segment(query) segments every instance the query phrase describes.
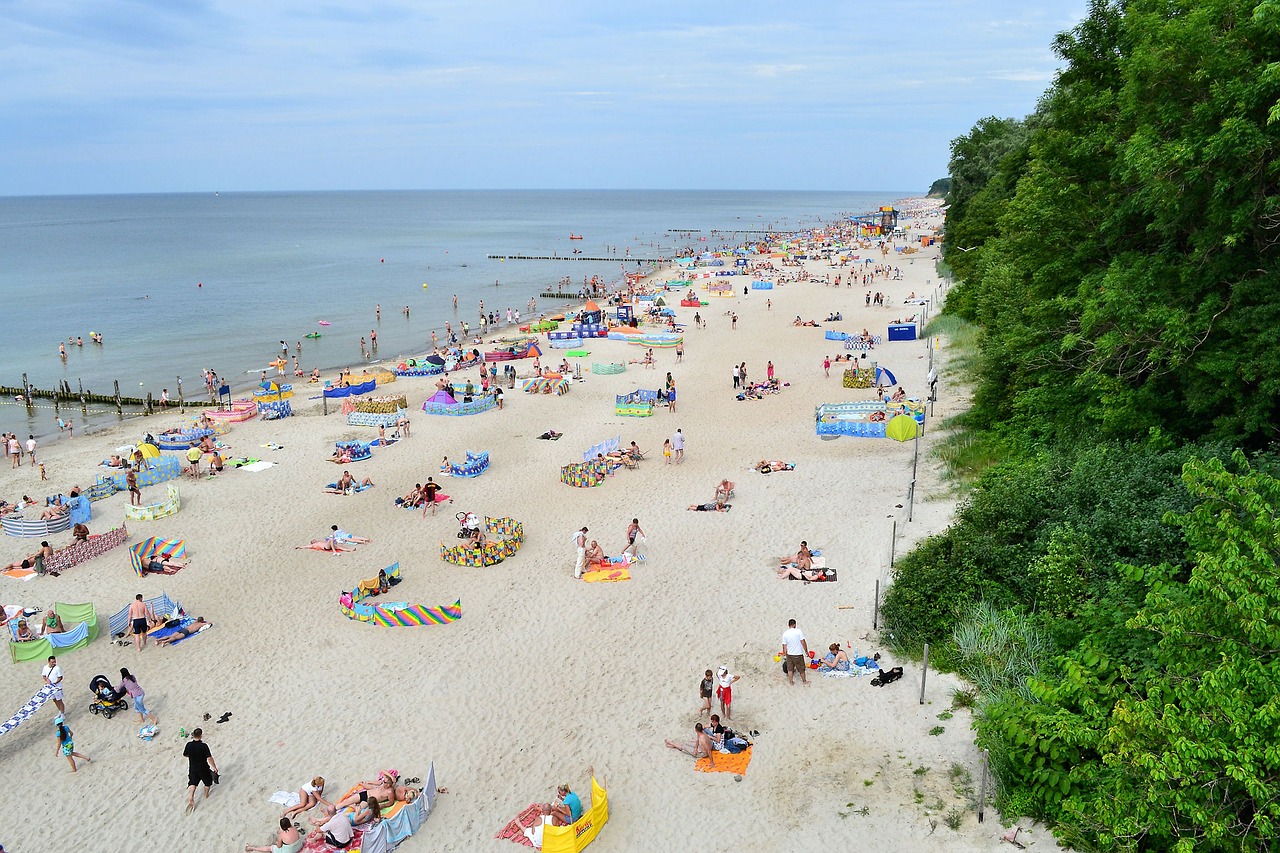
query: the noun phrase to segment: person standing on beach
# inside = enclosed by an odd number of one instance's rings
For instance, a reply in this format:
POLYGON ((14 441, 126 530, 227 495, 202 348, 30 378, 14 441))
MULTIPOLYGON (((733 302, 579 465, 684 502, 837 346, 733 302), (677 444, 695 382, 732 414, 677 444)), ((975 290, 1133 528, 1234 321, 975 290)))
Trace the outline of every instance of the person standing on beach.
POLYGON ((731 719, 732 693, 732 685, 742 676, 730 674, 726 666, 720 666, 716 678, 717 683, 716 694, 720 701, 722 713, 726 719, 731 719))
POLYGON ((737 317, 736 312, 731 314, 731 329, 736 330, 737 317))
POLYGON ((792 685, 794 681, 794 675, 799 671, 803 683, 807 684, 807 642, 795 619, 789 619, 788 628, 782 635, 782 653, 785 657, 787 665, 788 684, 792 685))
POLYGON ((64 696, 62 685, 63 675, 61 670, 57 663, 56 657, 51 655, 47 660, 47 664, 42 671, 42 677, 46 685, 52 688, 51 698, 60 713, 65 713, 64 696))
POLYGON ((30 434, 26 443, 26 448, 29 459, 29 465, 34 466, 36 465, 36 449, 37 443, 33 434, 30 434))
POLYGON ((670 465, 672 462, 673 449, 672 451, 672 443, 670 439, 665 439, 662 452, 667 464, 670 465))
POLYGON ((732 369, 732 380, 734 389, 738 389, 740 386, 740 376, 738 364, 735 364, 732 369))
POLYGON ((152 725, 158 725, 158 718, 145 708, 145 692, 127 668, 121 668, 121 685, 115 689, 117 694, 126 693, 131 697, 135 711, 139 713, 139 723, 145 723, 149 719, 152 725))
POLYGON ((694 318, 694 322, 695 328, 701 328, 702 322, 699 312, 695 312, 694 318))
POLYGON ((715 681, 712 670, 707 669, 704 676, 699 685, 699 694, 701 702, 699 713, 700 718, 705 711, 708 715, 711 713, 711 707, 713 692, 715 681))
POLYGON ((135 599, 129 606, 128 616, 130 620, 131 632, 133 634, 136 650, 140 651, 145 647, 148 629, 148 608, 144 602, 142 593, 135 594, 135 599))
POLYGON ((428 477, 426 483, 423 488, 423 494, 425 502, 423 509, 423 517, 426 518, 428 507, 433 517, 436 513, 436 496, 439 491, 439 485, 435 484, 432 477, 428 477))
POLYGON ((671 442, 675 455, 675 460, 676 464, 682 464, 684 453, 684 437, 681 429, 677 429, 676 433, 671 437, 671 442))
POLYGON ((629 552, 633 557, 638 556, 637 549, 638 547, 637 540, 644 537, 645 535, 638 522, 638 518, 633 518, 626 532, 628 544, 620 553, 624 555, 629 552))
POLYGON ((766 374, 768 382, 771 382, 774 380, 775 371, 774 366, 771 360, 767 362, 766 374))
POLYGON ((137 481, 137 473, 135 469, 131 468, 126 472, 126 486, 130 496, 130 505, 141 506, 141 500, 140 491, 137 481))
POLYGON ((825 356, 823 362, 824 376, 829 378, 830 363, 831 364, 829 356, 825 356))
POLYGON ((211 787, 217 780, 218 770, 209 748, 202 740, 202 728, 196 728, 192 733, 192 740, 185 745, 183 755, 189 762, 187 802, 185 813, 190 814, 195 808, 195 793, 198 785, 204 784, 204 799, 208 798, 211 787))
POLYGON ((574 541, 577 551, 575 567, 575 578, 580 580, 585 569, 586 557, 586 535, 589 529, 585 526, 574 535, 574 541))
POLYGON ((677 344, 676 349, 676 363, 680 363, 683 358, 684 352, 683 339, 677 344))

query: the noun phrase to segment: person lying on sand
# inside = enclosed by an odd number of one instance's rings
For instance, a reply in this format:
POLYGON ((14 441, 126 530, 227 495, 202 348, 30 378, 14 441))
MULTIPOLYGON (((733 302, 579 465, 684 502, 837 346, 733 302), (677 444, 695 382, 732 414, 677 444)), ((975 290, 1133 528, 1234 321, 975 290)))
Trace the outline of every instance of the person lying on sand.
MULTIPOLYGON (((406 786, 396 786, 383 784, 361 789, 344 798, 333 805, 335 812, 350 806, 357 806, 375 799, 385 808, 399 801, 412 802, 416 799, 419 793, 417 788, 406 786)), ((329 812, 329 807, 321 806, 324 811, 329 812)))
POLYGON ((762 473, 769 473, 773 471, 787 471, 795 469, 793 465, 789 465, 780 460, 761 460, 756 466, 757 470, 762 473))
POLYGON ((352 548, 343 548, 334 543, 331 539, 326 538, 325 540, 312 540, 307 546, 295 546, 295 550, 312 550, 333 552, 338 553, 356 550, 352 548))
POLYGON ((181 627, 175 630, 173 634, 156 639, 157 646, 164 646, 185 638, 194 634, 207 627, 211 627, 212 623, 208 622, 201 617, 197 617, 193 622, 186 626, 181 627))
POLYGON ((162 573, 168 570, 177 570, 185 568, 188 564, 170 560, 163 560, 157 557, 153 557, 147 564, 146 571, 162 573))
POLYGON ((539 439, 548 440, 555 440, 564 435, 551 429, 536 437, 539 439))
POLYGON ((781 566, 777 571, 777 575, 779 579, 795 579, 810 582, 820 582, 830 580, 825 569, 802 569, 795 565, 781 566))
POLYGON ((731 507, 731 505, 719 501, 711 503, 691 505, 686 509, 690 511, 709 512, 727 512, 731 507))
POLYGON ((369 544, 371 539, 357 536, 339 528, 337 525, 331 525, 331 532, 328 538, 337 543, 369 544))

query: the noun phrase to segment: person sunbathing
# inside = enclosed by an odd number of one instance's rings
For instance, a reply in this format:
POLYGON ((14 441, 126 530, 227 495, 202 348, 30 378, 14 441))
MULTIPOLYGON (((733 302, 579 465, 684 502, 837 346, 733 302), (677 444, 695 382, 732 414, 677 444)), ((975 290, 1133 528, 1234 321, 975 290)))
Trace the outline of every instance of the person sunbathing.
POLYGON ((20 619, 17 624, 17 628, 14 639, 15 642, 24 642, 38 639, 38 637, 29 627, 25 619, 20 619))
POLYGON ((42 551, 38 551, 33 554, 15 561, 3 567, 4 571, 20 569, 30 570, 35 568, 37 560, 42 557, 42 551))
POLYGON ((413 802, 419 794, 418 789, 406 786, 399 786, 383 783, 364 787, 333 804, 331 815, 347 807, 358 807, 373 800, 378 801, 379 805, 385 808, 397 802, 413 802))
POLYGON ((197 617, 193 622, 186 626, 179 627, 170 635, 156 639, 157 646, 164 646, 186 638, 208 627, 213 625, 201 617, 197 617))
POLYGON ((412 507, 417 507, 421 505, 423 501, 421 491, 422 487, 421 484, 415 484, 416 486, 403 496, 399 501, 401 505, 412 507))
POLYGON ((357 536, 339 528, 337 525, 332 525, 330 537, 335 543, 369 544, 371 539, 357 536))
POLYGON ((900 402, 905 401, 906 393, 900 385, 893 393, 891 397, 891 402, 900 402))
POLYGON ((780 567, 777 571, 777 575, 779 579, 791 579, 802 580, 808 582, 819 582, 829 580, 825 569, 811 569, 813 568, 802 569, 796 565, 786 565, 780 567))
POLYGON ((164 573, 171 570, 174 571, 185 568, 189 564, 170 560, 163 560, 157 556, 152 558, 147 562, 146 571, 158 573, 164 573))
POLYGON ((126 467, 126 463, 119 454, 112 454, 105 464, 109 467, 116 468, 122 468, 126 467))
MULTIPOLYGON (((327 489, 330 493, 341 494, 348 494, 356 490, 355 478, 348 471, 344 471, 336 485, 336 490, 327 489)), ((374 485, 370 478, 366 477, 360 483, 360 487, 366 487, 374 485)))
POLYGON ((731 507, 731 505, 718 501, 711 503, 691 505, 686 509, 690 511, 711 512, 727 512, 731 507))
POLYGON ((330 461, 336 464, 348 464, 352 462, 352 459, 348 450, 344 448, 339 448, 334 451, 329 461, 330 461))
POLYGON ((330 539, 327 538, 323 540, 312 540, 307 546, 295 546, 295 550, 312 550, 333 552, 338 553, 356 550, 352 548, 344 548, 337 545, 330 539))
POLYGON ((812 553, 808 547, 807 542, 802 540, 799 550, 793 555, 785 555, 779 558, 780 564, 783 566, 793 565, 802 570, 812 569, 812 553))
POLYGON ((591 540, 590 544, 585 553, 585 558, 588 563, 608 563, 608 558, 597 540, 591 540))
POLYGON ((70 510, 69 506, 60 504, 44 508, 41 512, 40 517, 41 520, 49 520, 59 518, 68 514, 70 510))
POLYGON ((717 485, 714 498, 716 502, 727 502, 732 495, 736 484, 726 478, 717 485))

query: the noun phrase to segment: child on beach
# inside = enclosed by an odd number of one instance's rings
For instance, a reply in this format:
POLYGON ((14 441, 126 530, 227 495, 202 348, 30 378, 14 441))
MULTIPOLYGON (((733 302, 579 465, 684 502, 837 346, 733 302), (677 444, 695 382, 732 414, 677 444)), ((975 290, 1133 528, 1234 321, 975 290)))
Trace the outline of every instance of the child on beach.
POLYGON ((700 717, 704 711, 710 715, 713 691, 714 679, 712 670, 706 669, 704 677, 699 684, 699 691, 701 702, 699 713, 700 717))
POLYGON ((66 757, 71 767, 71 772, 79 772, 74 758, 79 758, 86 762, 91 763, 91 758, 74 750, 73 733, 65 724, 63 716, 59 715, 55 720, 55 729, 58 742, 57 752, 66 757))
POLYGON ((672 460, 672 444, 670 439, 665 439, 663 446, 663 455, 666 460, 666 464, 671 464, 672 460))

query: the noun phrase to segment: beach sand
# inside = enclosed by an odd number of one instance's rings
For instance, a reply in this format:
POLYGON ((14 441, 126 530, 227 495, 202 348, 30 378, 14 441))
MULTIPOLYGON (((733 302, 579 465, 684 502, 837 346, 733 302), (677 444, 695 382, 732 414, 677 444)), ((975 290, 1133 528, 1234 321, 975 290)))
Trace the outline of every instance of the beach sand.
MULTIPOLYGON (((930 673, 925 705, 919 704, 920 666, 903 660, 905 679, 880 689, 864 678, 788 685, 774 658, 788 618, 796 618, 814 650, 838 641, 864 653, 882 649, 870 627, 874 581, 887 582, 891 528, 897 520, 898 553, 948 523, 955 504, 929 453, 940 431, 923 438, 914 522, 905 521, 913 447, 890 441, 816 438, 812 413, 819 402, 871 398, 873 391, 841 388, 839 364, 824 379, 821 359, 844 352, 822 336, 827 327, 884 334, 886 321, 920 310, 902 303, 907 293, 935 294, 934 249, 891 257, 904 279, 873 284, 890 295, 886 308, 864 308, 864 289, 799 282, 742 297, 708 300, 705 329, 692 328, 693 307, 675 309, 688 326, 683 364, 672 350, 657 350, 655 371, 632 365, 622 375, 590 375, 563 398, 507 392, 505 410, 471 417, 430 417, 419 410, 434 380, 401 378, 387 391, 409 394, 413 436, 347 468, 378 485, 353 497, 321 492, 341 471, 326 461, 336 440, 375 436, 298 395, 292 419, 238 424, 223 439, 239 454, 277 462, 267 471, 179 481, 184 508, 175 517, 131 524, 132 542, 153 535, 185 538, 191 566, 174 576, 135 578, 123 547, 55 578, 18 582, 0 576, 0 601, 45 608, 55 601, 95 603, 104 632, 95 643, 61 657, 76 748, 94 759, 75 776, 55 751, 51 706, 0 740, 0 787, 9 805, 1 841, 13 849, 73 850, 98 837, 121 849, 238 850, 267 840, 281 811, 268 797, 323 774, 333 795, 387 766, 420 777, 434 760, 445 794, 419 836, 401 849, 511 851, 495 834, 530 802, 551 800, 562 781, 587 795, 590 764, 609 790, 612 817, 593 846, 597 850, 996 850, 1001 828, 992 809, 981 827, 949 775, 954 764, 977 780, 980 764, 965 710, 942 722, 956 679, 930 673), (691 738, 702 672, 722 664, 738 675, 731 727, 759 732, 747 774, 703 774, 662 740, 691 738), (335 604, 338 593, 398 560, 405 579, 386 598, 438 605, 461 599, 464 617, 447 626, 384 629, 346 619, 335 604), (140 591, 149 598, 163 591, 217 626, 175 648, 122 649, 108 642, 105 620, 140 591), (488 569, 454 567, 439 560, 439 542, 454 543, 459 509, 522 520, 528 541, 515 557, 488 569), (586 584, 573 580, 573 531, 586 524, 608 553, 618 553, 633 515, 648 537, 631 582, 586 584), (154 743, 139 741, 135 713, 104 720, 87 711, 89 678, 125 667, 137 676, 162 727, 154 743), (393 507, 392 500, 468 449, 490 451, 493 468, 478 479, 443 481, 454 501, 431 519, 393 507), (650 458, 589 490, 562 485, 557 469, 611 436, 640 443, 650 458), (183 816, 186 767, 179 730, 203 726, 223 780, 191 816, 183 816), (772 556, 794 551, 802 538, 823 550, 840 581, 813 585, 775 579, 772 556), (678 411, 636 420, 614 416, 614 394, 659 385, 668 370, 678 380, 678 411), (730 366, 745 360, 752 378, 762 378, 769 358, 788 388, 760 401, 734 401, 730 366), (341 557, 295 549, 333 524, 374 540, 341 557), (725 477, 738 483, 731 513, 688 513, 725 477), (664 465, 660 445, 680 427, 687 439, 684 465, 664 465), (760 475, 750 467, 764 457, 796 462, 795 472, 760 475), (846 322, 795 329, 794 315, 821 319, 839 309, 846 322), (551 427, 565 434, 558 442, 534 440, 551 427), (964 812, 956 831, 944 819, 954 808, 964 812)), ((41 485, 30 468, 0 471, 0 495, 44 494, 90 483, 111 448, 180 420, 170 413, 41 448, 51 481, 41 485)), ((925 396, 926 342, 880 345, 873 354, 915 396, 925 396)), ((0 716, 14 712, 40 685, 39 663, 6 666, 0 681, 0 716)), ((639 347, 598 340, 581 364, 638 358, 639 347)), ((121 524, 127 495, 94 503, 93 532, 121 524)), ((937 422, 953 410, 942 347, 937 422)), ((2 537, 3 558, 11 561, 39 541, 2 537)), ((813 274, 849 273, 809 261, 813 274)), ((557 364, 564 353, 547 348, 543 365, 557 364)), ((160 500, 160 486, 144 490, 144 500, 160 500)))

